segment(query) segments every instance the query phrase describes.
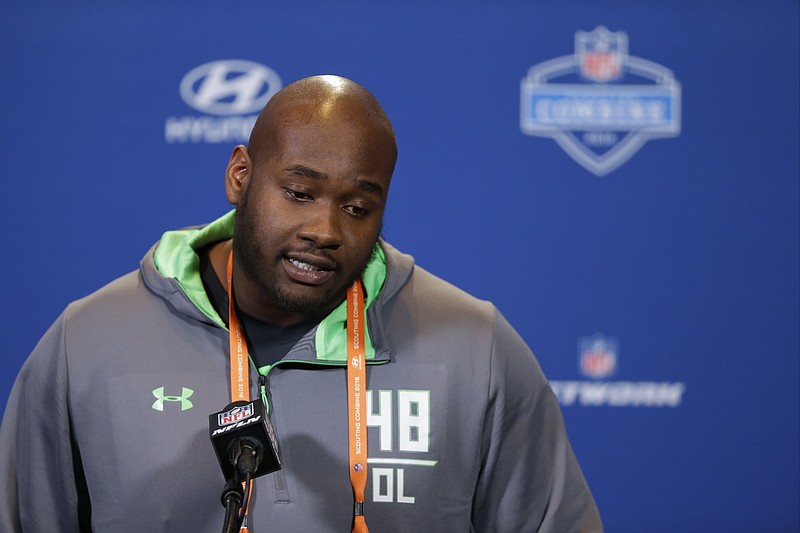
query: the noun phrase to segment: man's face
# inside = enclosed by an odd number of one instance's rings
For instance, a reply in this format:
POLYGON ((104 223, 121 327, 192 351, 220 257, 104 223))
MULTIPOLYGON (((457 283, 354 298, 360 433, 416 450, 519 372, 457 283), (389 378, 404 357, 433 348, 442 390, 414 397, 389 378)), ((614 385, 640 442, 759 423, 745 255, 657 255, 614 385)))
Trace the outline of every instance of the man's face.
POLYGON ((383 213, 394 164, 394 152, 388 148, 386 137, 365 117, 348 121, 310 120, 294 117, 276 132, 268 150, 254 159, 248 183, 238 203, 234 242, 234 253, 245 280, 236 286, 237 294, 240 289, 259 292, 247 295, 258 302, 262 316, 280 324, 286 319, 311 318, 327 313, 342 301, 347 288, 359 277, 369 260, 380 232, 383 213))

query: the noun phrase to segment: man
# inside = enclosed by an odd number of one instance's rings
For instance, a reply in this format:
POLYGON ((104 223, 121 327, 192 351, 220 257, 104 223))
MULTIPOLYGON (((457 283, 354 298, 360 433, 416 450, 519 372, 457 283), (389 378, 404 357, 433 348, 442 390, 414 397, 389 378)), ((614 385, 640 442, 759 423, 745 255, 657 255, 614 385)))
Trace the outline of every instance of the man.
POLYGON ((256 479, 247 516, 251 532, 343 532, 352 527, 354 492, 349 479, 348 362, 351 287, 364 287, 366 312, 363 345, 368 368, 364 390, 368 467, 358 462, 354 470, 369 472, 363 513, 373 532, 601 531, 599 515, 567 440, 557 403, 530 350, 493 306, 477 300, 414 265, 412 259, 378 238, 397 151, 392 126, 375 98, 352 80, 322 75, 290 84, 270 101, 256 122, 248 147, 235 147, 226 171, 226 193, 236 210, 205 226, 166 233, 144 258, 139 270, 70 305, 42 339, 22 369, 10 397, 0 435, 0 529, 5 532, 130 531, 217 532, 224 517, 219 501, 224 481, 208 437, 208 415, 221 410, 235 395, 232 318, 242 323, 253 371, 244 391, 266 402, 279 444, 282 470, 256 479), (229 317, 229 293, 236 305, 229 317))

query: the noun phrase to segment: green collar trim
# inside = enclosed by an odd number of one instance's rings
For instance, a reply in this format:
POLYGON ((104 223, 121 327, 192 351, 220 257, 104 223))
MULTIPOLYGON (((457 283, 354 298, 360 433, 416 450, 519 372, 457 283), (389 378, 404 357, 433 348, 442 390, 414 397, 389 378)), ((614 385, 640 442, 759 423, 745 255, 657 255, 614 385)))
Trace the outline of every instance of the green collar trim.
MULTIPOLYGON (((346 330, 347 304, 346 299, 324 319, 318 326, 315 336, 315 343, 318 359, 326 361, 345 361, 347 357, 347 335, 346 330)), ((376 244, 373 256, 362 275, 362 281, 365 293, 365 309, 369 309, 370 305, 375 301, 383 286, 387 272, 385 255, 380 245, 376 244)), ((365 314, 365 327, 366 333, 365 354, 367 359, 374 358, 375 351, 365 314)))
POLYGON ((232 238, 236 210, 232 210, 204 227, 169 231, 164 233, 154 252, 154 260, 156 268, 163 276, 176 279, 186 296, 209 318, 220 327, 227 329, 225 322, 218 314, 211 303, 206 293, 199 271, 199 259, 196 251, 212 243, 232 238))
MULTIPOLYGON (((227 330, 226 324, 214 309, 206 293, 199 271, 199 260, 196 251, 212 243, 232 238, 235 218, 235 209, 203 227, 165 232, 154 251, 154 260, 156 268, 163 276, 176 279, 182 290, 194 305, 218 326, 227 330)), ((346 300, 319 323, 315 333, 316 358, 322 361, 343 361, 347 359, 346 322, 346 300)), ((362 279, 365 291, 365 304, 366 310, 375 301, 385 282, 387 270, 385 253, 380 245, 376 244, 373 256, 363 274, 362 279)), ((375 352, 367 321, 366 326, 367 336, 365 348, 367 358, 374 358, 375 352)))

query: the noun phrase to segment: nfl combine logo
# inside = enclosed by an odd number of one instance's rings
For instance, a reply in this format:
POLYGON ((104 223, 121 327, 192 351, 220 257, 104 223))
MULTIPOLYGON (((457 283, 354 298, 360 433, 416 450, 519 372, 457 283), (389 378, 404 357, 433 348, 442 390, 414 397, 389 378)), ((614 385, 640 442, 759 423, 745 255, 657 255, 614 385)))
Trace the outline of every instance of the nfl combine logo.
POLYGON ((616 339, 608 339, 599 334, 596 334, 589 338, 582 338, 579 342, 579 366, 581 373, 588 377, 596 379, 601 379, 610 376, 616 371, 617 359, 617 343, 616 339))
POLYGON ((243 406, 236 406, 228 411, 218 414, 218 426, 225 426, 230 425, 247 418, 253 415, 254 411, 253 403, 243 406))
POLYGON ((527 135, 552 138, 574 160, 595 175, 603 176, 625 163, 650 139, 678 136, 680 129, 680 106, 681 88, 670 70, 651 61, 628 55, 628 38, 624 32, 612 32, 601 25, 590 32, 578 31, 575 36, 575 54, 551 59, 532 66, 521 84, 520 130, 527 135))

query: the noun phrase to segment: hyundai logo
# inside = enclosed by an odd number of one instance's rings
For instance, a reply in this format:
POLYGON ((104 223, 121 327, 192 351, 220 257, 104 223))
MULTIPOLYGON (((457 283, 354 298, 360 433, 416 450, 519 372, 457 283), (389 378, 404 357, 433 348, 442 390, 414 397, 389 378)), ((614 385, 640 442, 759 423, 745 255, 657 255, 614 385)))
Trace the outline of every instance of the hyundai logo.
POLYGON ((260 111, 271 97, 282 88, 281 79, 275 71, 261 64, 245 60, 220 60, 201 65, 193 69, 184 76, 180 84, 180 95, 189 106, 201 112, 217 115, 243 115, 260 111))

